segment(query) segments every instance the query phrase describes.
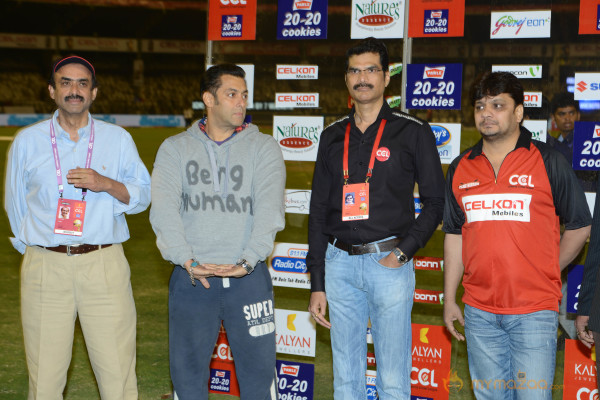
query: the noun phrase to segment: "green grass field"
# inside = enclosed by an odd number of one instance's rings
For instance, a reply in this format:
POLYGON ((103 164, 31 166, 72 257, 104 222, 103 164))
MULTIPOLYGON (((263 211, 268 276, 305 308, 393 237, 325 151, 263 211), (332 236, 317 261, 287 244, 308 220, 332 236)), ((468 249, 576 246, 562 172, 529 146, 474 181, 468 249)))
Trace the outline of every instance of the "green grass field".
MULTIPOLYGON (((170 399, 171 389, 168 360, 168 322, 167 313, 168 281, 172 267, 162 259, 155 245, 155 237, 149 224, 147 212, 127 217, 132 238, 123 245, 131 267, 131 280, 138 313, 137 348, 137 370, 140 400, 170 399)), ((26 399, 28 382, 20 318, 19 287, 19 270, 21 256, 10 244, 8 237, 12 236, 6 215, 2 211, 0 218, 0 263, 2 270, 0 274, 0 368, 0 400, 26 399)), ((65 398, 69 400, 98 400, 99 396, 87 355, 81 330, 77 327, 65 398)), ((316 359, 279 355, 279 359, 315 363, 315 377, 314 398, 318 400, 332 399, 331 351, 329 345, 329 332, 320 326, 317 330, 316 359)), ((177 129, 148 128, 144 129, 129 129, 136 143, 141 157, 150 171, 158 147, 165 138, 181 131, 177 129)), ((466 344, 453 341, 451 367, 464 382, 463 390, 451 395, 450 399, 473 399, 467 365, 466 344)), ((278 234, 276 241, 283 242, 307 243, 307 215, 287 214, 286 218, 287 228, 278 234)), ((307 310, 309 290, 275 287, 276 307, 286 309, 307 310)), ((297 189, 310 188, 314 163, 287 161, 286 165, 288 173, 287 187, 297 189)), ((442 325, 442 306, 415 303, 412 314, 413 322, 425 324, 442 325)), ((417 271, 417 288, 443 290, 443 278, 440 272, 417 271)), ((438 230, 425 248, 418 255, 439 257, 443 255, 443 233, 438 230)), ((4 177, 6 154, 11 141, 3 140, 0 144, 0 175, 4 177)), ((473 130, 463 129, 463 149, 478 141, 478 134, 473 130)), ((563 351, 557 353, 557 363, 555 384, 562 385, 563 351)), ((13 136, 17 128, 0 128, 0 136, 13 136)), ((552 399, 562 399, 562 390, 555 390, 552 399)), ((233 399, 229 396, 213 395, 211 399, 233 399)))

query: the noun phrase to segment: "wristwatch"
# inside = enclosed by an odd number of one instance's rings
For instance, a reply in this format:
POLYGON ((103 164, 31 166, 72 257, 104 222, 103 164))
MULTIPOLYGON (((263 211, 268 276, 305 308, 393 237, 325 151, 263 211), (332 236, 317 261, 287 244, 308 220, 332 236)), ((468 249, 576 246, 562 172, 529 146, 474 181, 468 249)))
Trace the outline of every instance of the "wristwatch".
POLYGON ((408 257, 399 249, 397 248, 393 248, 395 249, 392 249, 393 254, 396 256, 399 264, 404 264, 408 261, 408 257))
POLYGON ((245 269, 247 273, 248 274, 252 273, 255 267, 250 265, 245 259, 240 259, 236 264, 236 266, 239 266, 245 269))

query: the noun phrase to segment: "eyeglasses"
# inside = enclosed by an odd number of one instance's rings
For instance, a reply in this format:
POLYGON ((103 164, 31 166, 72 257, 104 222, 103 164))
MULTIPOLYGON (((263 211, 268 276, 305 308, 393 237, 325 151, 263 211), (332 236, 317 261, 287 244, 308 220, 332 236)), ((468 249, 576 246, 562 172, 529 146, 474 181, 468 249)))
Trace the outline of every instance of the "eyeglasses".
POLYGON ((346 73, 351 76, 359 76, 361 73, 366 72, 368 76, 369 75, 373 75, 382 71, 384 71, 380 68, 372 67, 364 69, 350 68, 349 67, 346 73))

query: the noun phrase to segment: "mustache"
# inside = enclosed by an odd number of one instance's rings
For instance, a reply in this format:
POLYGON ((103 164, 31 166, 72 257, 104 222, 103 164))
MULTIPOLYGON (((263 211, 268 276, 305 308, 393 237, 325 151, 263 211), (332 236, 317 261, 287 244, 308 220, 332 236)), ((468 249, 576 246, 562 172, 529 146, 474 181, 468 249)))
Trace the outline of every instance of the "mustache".
POLYGON ((374 88, 374 86, 368 83, 362 82, 353 86, 354 91, 355 90, 361 87, 366 87, 372 89, 374 88))
POLYGON ((76 95, 72 95, 65 97, 65 101, 71 100, 75 100, 84 101, 84 98, 82 96, 76 95))

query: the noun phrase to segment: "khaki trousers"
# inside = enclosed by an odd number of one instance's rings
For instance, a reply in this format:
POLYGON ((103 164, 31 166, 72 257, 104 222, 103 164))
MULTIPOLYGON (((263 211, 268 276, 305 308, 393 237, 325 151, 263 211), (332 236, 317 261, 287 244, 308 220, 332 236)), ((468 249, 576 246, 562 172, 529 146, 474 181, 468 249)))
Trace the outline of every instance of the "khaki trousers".
POLYGON ((137 384, 135 372, 136 352, 136 312, 130 282, 130 270, 121 245, 117 245, 76 256, 70 256, 37 247, 28 247, 24 256, 21 271, 21 308, 25 347, 29 376, 29 391, 28 400, 53 400, 62 399, 67 377, 67 371, 71 360, 75 321, 78 315, 84 336, 89 357, 103 400, 137 400, 137 384))

